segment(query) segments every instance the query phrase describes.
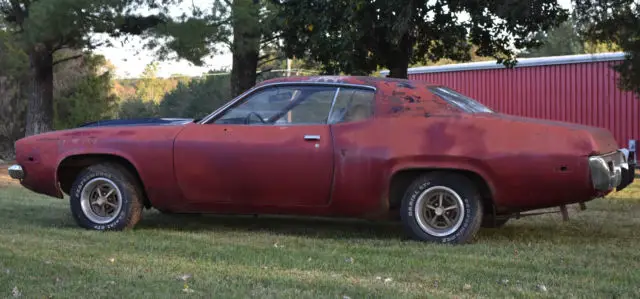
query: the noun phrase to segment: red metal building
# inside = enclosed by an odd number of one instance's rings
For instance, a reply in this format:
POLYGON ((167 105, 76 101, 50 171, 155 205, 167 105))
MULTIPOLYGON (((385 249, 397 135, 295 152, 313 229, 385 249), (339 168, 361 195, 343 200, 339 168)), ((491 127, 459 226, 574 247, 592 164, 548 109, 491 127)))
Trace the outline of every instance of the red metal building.
MULTIPOLYGON (((498 112, 515 115, 570 122, 606 128, 613 133, 620 146, 627 147, 629 140, 640 139, 640 100, 633 93, 620 91, 617 87, 617 73, 609 67, 625 58, 623 53, 602 53, 592 54, 533 58, 520 58, 515 69, 508 69, 494 61, 411 68, 408 71, 410 79, 445 85, 474 98, 498 112)), ((386 76, 389 71, 383 71, 381 75, 386 76)))

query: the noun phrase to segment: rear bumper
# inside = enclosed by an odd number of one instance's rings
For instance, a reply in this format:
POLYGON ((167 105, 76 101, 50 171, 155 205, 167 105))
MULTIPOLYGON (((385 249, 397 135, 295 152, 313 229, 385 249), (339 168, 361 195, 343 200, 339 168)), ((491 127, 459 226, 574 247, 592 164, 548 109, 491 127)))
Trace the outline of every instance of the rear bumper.
POLYGON ((633 147, 620 149, 614 152, 602 155, 598 155, 589 157, 589 164, 592 184, 594 189, 598 191, 610 191, 614 189, 621 191, 631 184, 635 178, 635 172, 637 165, 635 147, 635 142, 633 147))

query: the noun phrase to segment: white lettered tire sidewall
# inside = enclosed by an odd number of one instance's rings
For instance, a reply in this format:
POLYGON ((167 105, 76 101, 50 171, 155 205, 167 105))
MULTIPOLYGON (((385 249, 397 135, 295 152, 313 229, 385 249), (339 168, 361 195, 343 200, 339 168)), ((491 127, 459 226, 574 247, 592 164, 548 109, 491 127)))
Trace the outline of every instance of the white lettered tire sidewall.
POLYGON ((70 193, 70 206, 72 215, 79 226, 88 229, 103 231, 122 230, 131 227, 137 223, 141 216, 142 207, 140 193, 132 178, 124 168, 113 164, 99 164, 88 167, 79 174, 72 186, 70 193), (108 179, 116 184, 121 193, 122 208, 116 218, 110 222, 105 224, 99 224, 92 221, 85 215, 81 206, 81 196, 83 187, 88 183, 95 178, 103 178, 108 179))
POLYGON ((479 229, 482 218, 483 207, 477 189, 472 182, 465 177, 454 173, 435 172, 423 176, 414 181, 407 190, 403 199, 401 209, 401 217, 405 228, 412 237, 417 240, 451 244, 458 244, 470 242, 479 229), (446 236, 434 236, 422 229, 415 214, 415 210, 417 202, 423 192, 428 189, 435 186, 442 186, 453 190, 461 199, 463 204, 464 214, 462 222, 457 230, 446 236))

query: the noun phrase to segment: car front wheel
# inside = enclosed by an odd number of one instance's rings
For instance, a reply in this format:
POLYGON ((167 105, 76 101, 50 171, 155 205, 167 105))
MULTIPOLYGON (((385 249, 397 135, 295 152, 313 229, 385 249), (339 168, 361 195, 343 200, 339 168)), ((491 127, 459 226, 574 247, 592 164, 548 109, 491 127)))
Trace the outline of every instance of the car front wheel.
POLYGON ((460 174, 445 172, 431 172, 416 179, 408 188, 402 201, 401 216, 404 225, 410 236, 417 240, 451 244, 458 244, 467 243, 471 241, 479 229, 482 221, 483 209, 480 194, 473 182, 460 174))
POLYGON ((108 230, 121 230, 133 227, 141 219, 143 207, 142 192, 135 179, 127 169, 117 164, 109 163, 91 165, 80 173, 73 184, 70 194, 70 206, 72 214, 77 224, 83 228, 103 231, 108 230))

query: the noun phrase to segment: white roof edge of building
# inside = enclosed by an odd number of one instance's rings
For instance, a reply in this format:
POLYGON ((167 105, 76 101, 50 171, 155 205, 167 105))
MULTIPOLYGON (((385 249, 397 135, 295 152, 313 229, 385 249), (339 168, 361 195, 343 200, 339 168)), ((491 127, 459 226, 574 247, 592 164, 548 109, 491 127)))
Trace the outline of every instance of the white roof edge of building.
MULTIPOLYGON (((527 67, 553 65, 569 64, 593 62, 601 62, 622 60, 626 57, 624 52, 609 52, 607 53, 581 54, 575 55, 551 56, 546 57, 524 58, 518 58, 515 68, 523 67, 527 67)), ((479 70, 501 69, 506 67, 501 63, 499 65, 496 60, 487 61, 453 64, 434 66, 425 66, 409 68, 407 74, 417 74, 461 71, 479 70)), ((382 70, 380 75, 388 75, 390 70, 382 70)))

